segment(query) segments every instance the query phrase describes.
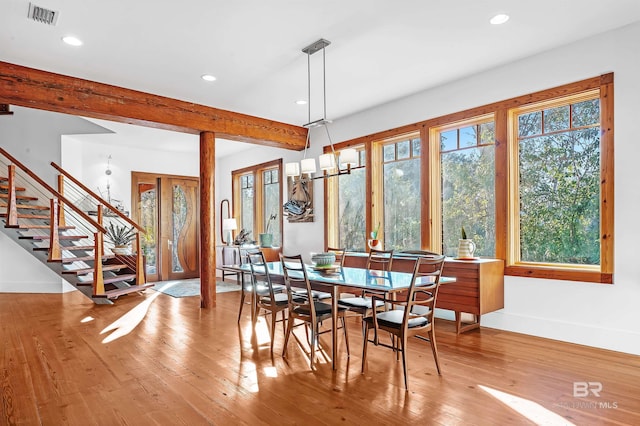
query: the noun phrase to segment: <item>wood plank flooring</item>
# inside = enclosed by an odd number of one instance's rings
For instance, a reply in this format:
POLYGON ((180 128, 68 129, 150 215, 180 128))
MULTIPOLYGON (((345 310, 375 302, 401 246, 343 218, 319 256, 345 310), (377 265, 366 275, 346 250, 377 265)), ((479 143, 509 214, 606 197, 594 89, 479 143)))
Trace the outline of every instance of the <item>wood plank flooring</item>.
MULTIPOLYGON (((177 299, 148 289, 145 294, 120 297, 114 306, 95 305, 77 292, 62 294, 0 294, 0 394, 0 425, 221 425, 296 424, 313 425, 356 424, 501 425, 558 424, 595 425, 640 425, 640 357, 484 328, 457 336, 453 322, 440 321, 435 325, 443 376, 438 376, 427 343, 412 340, 408 353, 410 393, 404 391, 401 365, 390 350, 370 345, 366 373, 360 374, 362 341, 359 321, 354 318, 348 320, 352 356, 347 359, 342 336, 338 371, 332 372, 330 362, 321 357, 316 370, 311 372, 307 358, 295 341, 290 341, 288 360, 281 357, 283 334, 280 323, 276 332, 275 359, 270 359, 268 329, 262 318, 253 333, 247 308, 239 327, 236 323, 240 292, 217 294, 217 308, 201 310, 198 296, 177 299), (574 382, 601 382, 600 396, 574 397, 574 382)), ((330 349, 330 334, 321 337, 326 349, 330 349)))

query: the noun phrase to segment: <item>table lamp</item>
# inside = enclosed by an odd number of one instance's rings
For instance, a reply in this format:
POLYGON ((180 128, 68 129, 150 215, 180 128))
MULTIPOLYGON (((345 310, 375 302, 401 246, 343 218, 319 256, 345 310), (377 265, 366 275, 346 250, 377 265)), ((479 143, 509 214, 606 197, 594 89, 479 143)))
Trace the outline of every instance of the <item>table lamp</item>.
POLYGON ((223 220, 223 231, 227 231, 227 237, 226 239, 227 245, 232 245, 233 241, 233 232, 231 231, 237 230, 237 222, 235 218, 228 218, 223 220))

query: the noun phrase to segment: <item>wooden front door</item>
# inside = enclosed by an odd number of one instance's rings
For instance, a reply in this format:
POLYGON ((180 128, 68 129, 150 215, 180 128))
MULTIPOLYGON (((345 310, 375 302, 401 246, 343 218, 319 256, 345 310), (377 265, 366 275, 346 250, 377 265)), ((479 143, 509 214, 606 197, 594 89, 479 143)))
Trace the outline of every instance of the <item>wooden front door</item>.
POLYGON ((136 172, 132 172, 132 205, 138 207, 133 209, 134 219, 144 227, 147 233, 142 239, 142 246, 146 259, 148 281, 155 281, 194 278, 199 276, 199 248, 198 182, 198 178, 136 172))

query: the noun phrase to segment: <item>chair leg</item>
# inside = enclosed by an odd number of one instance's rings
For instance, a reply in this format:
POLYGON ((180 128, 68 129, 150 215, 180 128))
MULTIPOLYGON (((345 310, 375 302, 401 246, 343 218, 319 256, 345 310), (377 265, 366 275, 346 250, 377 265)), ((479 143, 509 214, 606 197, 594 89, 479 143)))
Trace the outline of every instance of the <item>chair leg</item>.
POLYGON ((408 381, 407 368, 406 353, 407 337, 403 335, 402 339, 398 338, 397 340, 399 345, 401 345, 403 369, 405 386, 406 391, 408 391, 408 381))
POLYGON ((242 312, 244 304, 245 298, 245 294, 244 290, 242 290, 238 316, 238 324, 240 321, 242 312))
POLYGON ((313 370, 314 368, 315 346, 316 344, 317 334, 318 324, 311 324, 312 329, 311 333, 310 360, 311 369, 313 370))
POLYGON ((428 332, 429 342, 430 343, 434 358, 438 374, 439 375, 441 375, 441 371, 440 368, 438 355, 436 343, 434 330, 433 329, 428 332))
POLYGON ((291 332, 293 326, 294 318, 290 315, 288 319, 287 326, 284 343, 283 351, 282 356, 285 357, 287 352, 288 342, 291 332))
POLYGON ((277 311, 276 311, 271 310, 271 322, 270 333, 271 341, 270 350, 271 358, 273 358, 274 339, 275 337, 275 329, 277 322, 277 311))
POLYGON ((365 369, 368 341, 368 335, 369 329, 367 321, 363 321, 364 332, 363 347, 362 362, 361 373, 363 374, 365 369))
POLYGON ((350 357, 350 350, 349 343, 348 334, 345 321, 345 317, 343 316, 341 317, 342 323, 342 324, 345 340, 346 348, 348 357, 350 357))

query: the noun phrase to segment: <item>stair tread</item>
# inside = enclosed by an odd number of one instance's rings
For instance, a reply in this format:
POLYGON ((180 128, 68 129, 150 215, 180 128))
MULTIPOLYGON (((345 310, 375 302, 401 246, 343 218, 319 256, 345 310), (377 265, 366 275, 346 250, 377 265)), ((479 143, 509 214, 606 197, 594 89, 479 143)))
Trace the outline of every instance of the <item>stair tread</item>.
MULTIPOLYGON (((49 229, 51 225, 31 225, 21 224, 16 228, 20 229, 24 229, 26 230, 33 229, 49 229)), ((59 231, 63 231, 76 229, 76 227, 74 226, 60 226, 58 227, 59 231)))
MULTIPOLYGON (((70 274, 81 275, 88 274, 94 272, 95 267, 87 267, 89 268, 73 269, 62 270, 62 274, 70 274)), ((123 269, 127 268, 127 265, 121 264, 111 264, 109 265, 103 265, 102 270, 105 271, 110 271, 123 269)))
MULTIPOLYGON (((118 275, 112 277, 104 278, 103 281, 104 285, 114 283, 127 281, 136 278, 136 274, 124 274, 118 275)), ((92 280, 87 280, 85 281, 79 281, 75 284, 78 286, 89 286, 93 284, 92 280)))
POLYGON ((148 288, 153 287, 154 284, 144 284, 142 285, 134 285, 130 287, 126 288, 110 290, 106 291, 104 295, 94 295, 91 297, 98 298, 115 298, 119 297, 119 296, 142 291, 148 288))
MULTIPOLYGON (((50 216, 48 215, 34 215, 22 214, 18 214, 17 216, 18 218, 31 219, 50 219, 50 216)), ((7 213, 0 213, 0 217, 7 217, 7 213)))
MULTIPOLYGON (((38 199, 38 197, 29 196, 23 195, 16 195, 16 199, 18 200, 33 201, 37 201, 38 199)), ((0 193, 0 198, 8 198, 8 194, 4 193, 0 193)))
MULTIPOLYGON (((26 191, 26 188, 23 187, 15 186, 15 190, 18 191, 26 191)), ((7 190, 9 189, 8 185, 2 184, 0 184, 0 189, 4 189, 7 190)))
MULTIPOLYGON (((28 239, 40 241, 42 240, 46 240, 50 239, 50 235, 22 235, 17 238, 22 239, 28 239)), ((84 235, 60 235, 58 238, 61 240, 80 240, 89 238, 88 236, 84 235)))
MULTIPOLYGON (((64 264, 65 263, 72 263, 78 261, 91 261, 95 260, 94 256, 82 256, 80 257, 70 257, 64 258, 60 261, 64 264)), ((101 257, 103 261, 109 259, 115 258, 115 255, 109 254, 105 254, 101 257)))
MULTIPOLYGON (((61 250, 64 251, 85 251, 94 250, 94 246, 61 246, 61 250)), ((34 247, 33 250, 36 251, 48 251, 50 247, 43 246, 45 247, 34 247)))

